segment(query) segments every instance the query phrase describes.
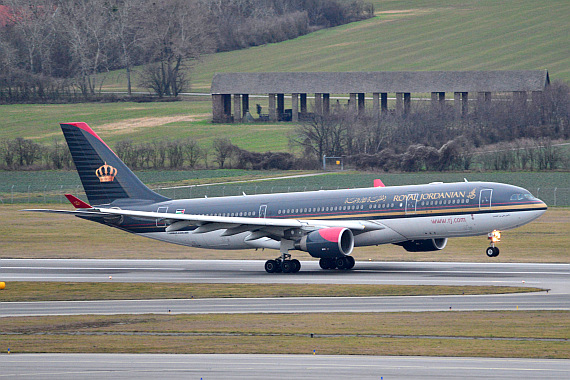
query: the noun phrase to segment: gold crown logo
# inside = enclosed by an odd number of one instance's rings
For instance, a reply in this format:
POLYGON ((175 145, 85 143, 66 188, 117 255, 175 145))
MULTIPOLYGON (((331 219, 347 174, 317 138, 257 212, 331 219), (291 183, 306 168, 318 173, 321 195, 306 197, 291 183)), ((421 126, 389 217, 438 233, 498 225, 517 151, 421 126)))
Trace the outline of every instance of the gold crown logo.
POLYGON ((100 182, 112 182, 117 173, 117 169, 109 165, 105 162, 105 164, 97 169, 95 172, 96 176, 99 178, 100 182))

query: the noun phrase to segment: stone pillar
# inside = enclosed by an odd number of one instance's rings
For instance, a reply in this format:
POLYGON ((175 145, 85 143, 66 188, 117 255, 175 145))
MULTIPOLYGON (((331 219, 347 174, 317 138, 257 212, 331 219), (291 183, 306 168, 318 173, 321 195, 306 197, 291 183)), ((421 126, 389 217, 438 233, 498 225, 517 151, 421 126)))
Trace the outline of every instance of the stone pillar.
POLYGON ((281 121, 284 113, 284 94, 277 94, 277 120, 281 121))
POLYGON ((356 112, 357 106, 357 102, 356 97, 357 99, 357 94, 355 93, 350 93, 349 96, 349 111, 354 112, 356 112))
POLYGON ((241 95, 239 94, 234 94, 234 122, 240 122, 242 121, 241 102, 241 95))
POLYGON ((388 94, 386 93, 382 93, 380 94, 381 98, 381 112, 383 113, 387 113, 388 111, 388 94))
POLYGON ((322 103, 322 94, 320 93, 315 93, 315 104, 314 113, 319 115, 322 114, 323 110, 322 103))
POLYGON ((249 94, 242 94, 242 115, 246 116, 245 115, 248 111, 249 113, 249 94))
POLYGON ((268 100, 269 106, 268 104, 269 112, 269 119, 274 122, 277 121, 276 108, 276 94, 268 94, 268 100))
POLYGON ((215 123, 221 123, 223 120, 223 102, 222 95, 220 94, 212 94, 212 122, 215 123))
POLYGON ((456 117, 461 117, 467 114, 468 110, 468 93, 466 92, 454 92, 454 105, 456 117))
POLYGON ((486 104, 490 103, 491 99, 491 92, 478 92, 477 94, 477 98, 478 104, 481 104, 486 103, 486 104))
POLYGON ((301 114, 306 114, 307 112, 307 94, 305 93, 301 93, 300 96, 300 102, 301 114))
POLYGON ((324 93, 322 94, 323 106, 323 114, 329 114, 330 112, 330 94, 328 93, 324 93))
POLYGON ((378 118, 380 114, 380 94, 375 92, 374 94, 373 92, 373 116, 376 118, 378 118))
POLYGON ((439 104, 438 101, 438 92, 431 92, 431 104, 432 110, 434 110, 438 109, 439 104))
POLYGON ((292 122, 298 122, 299 120, 299 94, 295 93, 293 93, 292 96, 292 122))
POLYGON ((396 112, 399 116, 400 115, 403 113, 403 93, 396 93, 396 112))
POLYGON ((365 108, 365 94, 363 93, 358 93, 358 112, 364 112, 365 108))

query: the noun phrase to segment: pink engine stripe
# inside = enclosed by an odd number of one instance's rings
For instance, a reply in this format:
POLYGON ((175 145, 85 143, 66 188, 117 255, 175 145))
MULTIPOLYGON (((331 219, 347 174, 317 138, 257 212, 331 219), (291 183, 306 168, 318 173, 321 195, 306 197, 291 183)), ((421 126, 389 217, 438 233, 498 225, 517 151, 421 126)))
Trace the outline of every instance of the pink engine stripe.
POLYGON ((340 234, 344 229, 344 227, 332 227, 330 228, 320 229, 318 233, 322 236, 321 237, 328 241, 333 242, 338 242, 340 234))
POLYGON ((112 152, 116 155, 112 149, 88 126, 88 124, 84 122, 72 122, 70 123, 61 123, 64 124, 72 125, 87 132, 96 138, 106 146, 112 152))

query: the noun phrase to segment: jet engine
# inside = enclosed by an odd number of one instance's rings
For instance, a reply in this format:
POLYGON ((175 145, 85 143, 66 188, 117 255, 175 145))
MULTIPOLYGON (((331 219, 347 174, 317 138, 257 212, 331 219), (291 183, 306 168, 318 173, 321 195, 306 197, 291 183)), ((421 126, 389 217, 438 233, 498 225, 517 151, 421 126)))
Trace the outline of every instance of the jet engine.
POLYGON ((349 228, 335 227, 331 227, 310 232, 294 245, 296 249, 308 252, 312 256, 318 258, 335 258, 350 255, 354 247, 354 237, 352 232, 349 228))
POLYGON ((402 246, 406 251, 413 252, 420 252, 435 251, 444 249, 447 243, 447 238, 440 238, 436 239, 414 240, 402 242, 397 244, 402 246))

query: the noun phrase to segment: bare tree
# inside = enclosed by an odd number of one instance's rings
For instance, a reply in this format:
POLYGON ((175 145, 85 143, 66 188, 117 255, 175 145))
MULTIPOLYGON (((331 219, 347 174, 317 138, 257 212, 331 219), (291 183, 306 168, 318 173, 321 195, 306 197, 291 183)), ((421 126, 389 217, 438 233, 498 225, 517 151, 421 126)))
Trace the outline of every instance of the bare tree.
POLYGON ((153 90, 160 96, 177 96, 189 83, 186 77, 185 70, 188 64, 188 60, 197 59, 201 54, 211 51, 213 47, 205 13, 202 9, 201 2, 189 0, 176 0, 170 1, 158 0, 154 2, 148 2, 146 6, 146 17, 144 23, 145 36, 142 42, 148 55, 147 60, 155 64, 149 65, 142 75, 142 83, 153 90))
POLYGON ((302 123, 294 132, 289 141, 294 145, 302 147, 304 151, 310 154, 317 160, 322 159, 323 155, 334 156, 340 156, 346 153, 348 130, 349 130, 348 119, 338 114, 315 114, 309 121, 302 123))
POLYGON ((96 87, 102 83, 102 77, 96 74, 107 70, 107 59, 108 47, 111 38, 110 27, 110 4, 105 0, 83 0, 67 1, 58 1, 62 16, 62 21, 68 34, 72 53, 77 69, 76 76, 77 80, 76 84, 84 96, 94 95, 96 87))
POLYGON ((145 31, 140 20, 146 16, 142 13, 146 0, 119 0, 112 8, 111 17, 112 15, 112 30, 113 36, 117 41, 120 51, 122 66, 126 69, 127 87, 127 91, 130 96, 132 93, 132 85, 131 74, 133 66, 136 61, 134 57, 140 50, 141 41, 144 35, 145 31))
POLYGON ((219 168, 223 168, 226 161, 229 157, 233 151, 234 146, 228 138, 217 138, 213 140, 212 147, 215 155, 214 160, 219 166, 219 168))
POLYGON ((184 142, 182 147, 185 159, 188 161, 188 165, 192 168, 194 168, 199 160, 203 157, 204 154, 203 151, 195 140, 189 138, 184 142))

